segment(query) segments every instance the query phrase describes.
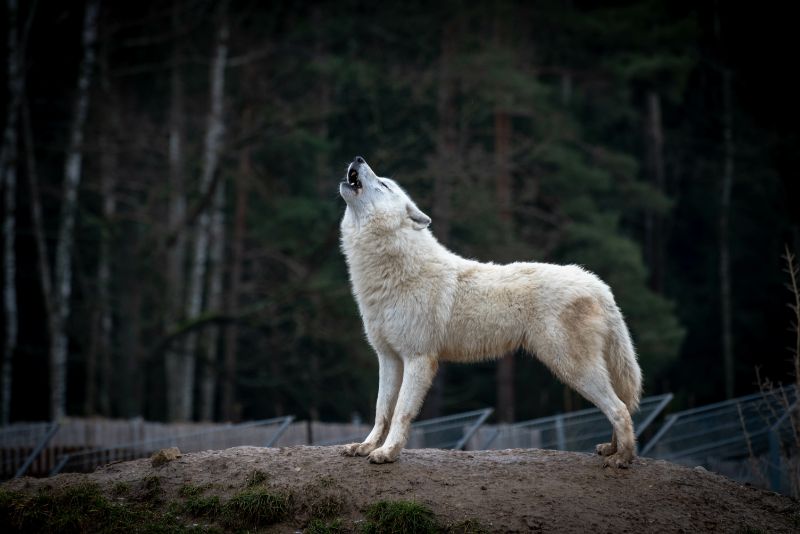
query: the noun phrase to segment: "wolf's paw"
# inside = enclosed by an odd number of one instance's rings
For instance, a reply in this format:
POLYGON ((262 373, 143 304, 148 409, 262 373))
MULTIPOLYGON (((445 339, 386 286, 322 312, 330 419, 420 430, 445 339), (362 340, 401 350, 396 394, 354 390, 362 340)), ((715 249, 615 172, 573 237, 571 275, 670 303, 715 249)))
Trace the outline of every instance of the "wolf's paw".
POLYGON ((596 446, 596 453, 602 456, 610 456, 617 452, 617 447, 615 443, 603 443, 596 446))
POLYGON ((369 442, 364 442, 357 446, 355 455, 360 456, 366 456, 368 455, 377 448, 377 444, 369 442))
POLYGON ((400 449, 393 449, 385 447, 381 447, 372 451, 369 455, 369 461, 376 464, 389 463, 396 461, 399 455, 400 449))
POLYGON ((603 464, 603 467, 611 467, 621 469, 629 468, 633 459, 633 454, 628 452, 621 451, 605 457, 603 464))
POLYGON ((351 443, 353 444, 348 444, 343 447, 341 454, 344 456, 356 456, 358 449, 361 445, 361 443, 351 443))
POLYGON ((362 443, 356 443, 345 445, 341 455, 348 456, 367 456, 371 452, 377 448, 376 444, 369 442, 362 443))

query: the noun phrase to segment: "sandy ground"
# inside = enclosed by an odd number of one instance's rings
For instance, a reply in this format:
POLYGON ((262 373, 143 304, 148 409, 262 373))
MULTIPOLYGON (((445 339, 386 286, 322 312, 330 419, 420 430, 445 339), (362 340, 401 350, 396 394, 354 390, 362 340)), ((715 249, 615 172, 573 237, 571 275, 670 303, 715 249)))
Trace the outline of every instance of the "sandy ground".
POLYGON ((8 489, 35 491, 93 481, 110 493, 121 483, 134 486, 147 477, 159 476, 165 500, 177 499, 180 488, 186 484, 209 487, 208 493, 224 499, 242 488, 255 470, 265 473, 268 487, 293 493, 298 512, 268 531, 297 532, 307 525, 313 506, 304 506, 304 500, 318 499, 322 492, 342 503, 338 513, 348 528, 357 528, 366 506, 381 500, 415 500, 431 508, 442 525, 452 525, 465 520, 476 520, 491 532, 729 532, 800 532, 800 504, 787 497, 741 485, 700 468, 691 469, 661 461, 639 458, 628 470, 602 469, 600 456, 533 449, 496 451, 405 450, 395 464, 372 465, 366 459, 341 456, 341 447, 291 447, 275 449, 241 447, 220 451, 210 451, 188 454, 157 468, 148 459, 109 465, 91 474, 65 474, 47 479, 21 479, 5 484, 8 489))

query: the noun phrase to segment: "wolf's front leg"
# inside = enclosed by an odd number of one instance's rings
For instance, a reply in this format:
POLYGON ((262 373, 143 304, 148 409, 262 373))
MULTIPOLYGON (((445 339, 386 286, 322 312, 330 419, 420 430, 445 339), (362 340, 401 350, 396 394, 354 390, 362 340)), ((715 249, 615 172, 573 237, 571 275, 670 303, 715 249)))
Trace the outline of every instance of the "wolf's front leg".
POLYGON ((374 450, 368 455, 371 463, 379 463, 392 462, 396 460, 408 439, 410 423, 417 414, 438 368, 438 363, 435 357, 427 356, 415 356, 404 361, 402 383, 388 434, 384 443, 381 447, 374 450))
POLYGON ((376 405, 375 422, 374 427, 363 443, 356 443, 345 446, 344 454, 348 456, 365 456, 377 448, 386 436, 398 396, 402 379, 403 367, 402 361, 393 355, 379 354, 379 387, 376 405))

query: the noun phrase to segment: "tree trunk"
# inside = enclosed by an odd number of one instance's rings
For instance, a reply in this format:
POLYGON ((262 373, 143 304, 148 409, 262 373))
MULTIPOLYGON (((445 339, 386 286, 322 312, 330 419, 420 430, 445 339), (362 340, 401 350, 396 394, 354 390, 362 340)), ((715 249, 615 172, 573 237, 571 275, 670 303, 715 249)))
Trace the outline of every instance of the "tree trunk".
POLYGON ((56 320, 50 263, 45 238, 45 232, 40 198, 31 124, 27 101, 22 107, 23 130, 26 160, 26 173, 28 181, 33 232, 36 245, 38 271, 47 323, 47 334, 52 338, 56 329, 56 320))
POLYGON ((2 366, 0 424, 5 425, 9 423, 10 419, 13 356, 16 349, 18 326, 16 280, 15 230, 16 224, 16 190, 18 159, 18 117, 24 82, 21 70, 17 26, 18 7, 16 0, 8 0, 8 91, 9 101, 2 150, 0 154, 0 173, 4 184, 3 265, 4 276, 3 307, 5 319, 5 335, 2 366))
POLYGON ((571 102, 573 90, 573 78, 572 73, 565 68, 560 77, 560 96, 563 107, 568 107, 571 102))
POLYGON ((511 175, 511 119, 509 114, 501 108, 496 108, 494 115, 495 153, 495 188, 498 213, 500 221, 505 231, 510 232, 512 225, 512 198, 511 175))
MULTIPOLYGON (((245 230, 248 198, 247 183, 252 174, 251 165, 251 146, 242 148, 239 161, 239 169, 236 175, 236 193, 229 287, 226 302, 226 308, 229 313, 238 308, 244 250, 245 230)), ((239 331, 235 322, 226 328, 225 333, 224 366, 224 379, 222 393, 222 407, 223 419, 227 421, 237 420, 239 415, 236 406, 236 380, 238 337, 239 331)), ((248 124, 249 113, 245 112, 243 123, 248 124)))
MULTIPOLYGON (((333 90, 330 76, 325 67, 327 45, 325 41, 326 37, 325 27, 323 22, 324 12, 319 6, 312 11, 312 19, 316 29, 314 47, 314 59, 317 64, 316 81, 316 134, 322 148, 316 151, 316 177, 317 193, 320 198, 329 198, 331 192, 334 188, 334 180, 330 179, 332 175, 329 160, 329 134, 328 119, 331 112, 333 90)), ((308 412, 310 421, 319 421, 319 413, 320 355, 317 350, 311 350, 307 356, 309 361, 307 366, 308 378, 309 398, 308 412)), ((317 302, 317 295, 313 299, 317 302)))
MULTIPOLYGON (((175 239, 167 242, 166 259, 166 303, 165 326, 166 331, 184 317, 184 289, 186 249, 186 235, 182 225, 186 216, 186 201, 183 146, 184 142, 184 99, 183 82, 180 70, 182 42, 180 36, 180 0, 175 0, 173 4, 172 19, 172 29, 175 36, 172 51, 170 83, 171 89, 169 123, 169 155, 168 232, 176 232, 175 239)), ((173 345, 166 348, 165 364, 167 391, 167 411, 169 420, 177 420, 183 381, 181 347, 173 345)))
MULTIPOLYGON (((227 23, 223 15, 220 20, 216 41, 215 52, 211 65, 210 78, 211 89, 210 108, 204 145, 203 167, 200 182, 200 189, 204 196, 215 183, 214 179, 217 169, 222 146, 222 138, 224 130, 223 115, 224 85, 228 32, 227 23)), ((186 310, 186 317, 190 320, 197 317, 202 310, 203 298, 203 288, 205 284, 210 226, 209 210, 205 209, 199 216, 195 231, 194 245, 187 297, 186 310)), ((193 332, 186 337, 180 370, 182 377, 178 393, 179 397, 172 419, 185 421, 191 419, 193 412, 194 379, 196 363, 197 334, 193 332)))
MULTIPOLYGON (((664 141, 660 95, 654 91, 649 91, 647 95, 646 131, 647 145, 647 171, 650 183, 659 192, 665 192, 664 141)), ((664 239, 663 232, 664 224, 663 217, 659 214, 648 212, 645 216, 645 247, 650 273, 650 288, 659 293, 663 293, 664 287, 664 239)))
MULTIPOLYGON (((560 96, 562 105, 566 108, 571 105, 573 90, 573 78, 572 74, 568 69, 564 69, 561 74, 560 79, 560 96)), ((572 389, 566 385, 562 385, 562 391, 563 411, 566 413, 573 411, 575 406, 572 389)))
MULTIPOLYGON (((501 109, 496 109, 494 122, 495 130, 495 157, 496 191, 497 204, 500 221, 506 232, 510 232, 512 227, 511 208, 511 163, 510 159, 511 129, 510 116, 501 109)), ((515 410, 514 371, 515 365, 514 352, 506 355, 498 362, 496 374, 497 400, 497 416, 499 422, 513 422, 515 418, 515 410)))
MULTIPOLYGON (((110 296, 111 274, 111 239, 116 208, 115 194, 117 165, 116 158, 117 145, 113 142, 119 124, 116 118, 117 108, 111 91, 108 61, 108 44, 101 49, 100 64, 104 119, 99 138, 101 213, 103 224, 99 242, 98 255, 96 293, 96 301, 92 318, 92 339, 87 356, 85 413, 90 416, 98 411, 108 418, 111 414, 110 392, 111 388, 111 343, 113 324, 110 296)), ((107 34, 101 41, 107 43, 111 40, 107 34)))
MULTIPOLYGON (((495 183, 496 203, 500 222, 506 236, 511 234, 513 224, 512 217, 511 143, 512 135, 512 127, 510 114, 504 106, 503 95, 500 95, 499 101, 495 104, 494 117, 494 147, 495 183)), ((510 353, 498 361, 496 376, 497 400, 497 417, 500 422, 513 422, 515 417, 514 410, 515 397, 514 384, 514 371, 515 365, 514 354, 510 353)), ((505 34, 503 19, 498 15, 495 26, 495 39, 498 45, 502 45, 502 41, 505 34)))
POLYGON ((734 176, 733 109, 731 71, 726 68, 723 73, 723 155, 724 159, 721 186, 719 225, 719 253, 721 320, 721 338, 723 354, 723 363, 726 398, 732 398, 734 394, 734 369, 732 323, 730 267, 729 236, 731 195, 734 176))
POLYGON ((55 263, 55 329, 52 333, 50 352, 50 373, 51 385, 50 412, 52 420, 61 420, 66 414, 66 364, 68 349, 68 341, 66 328, 70 310, 70 300, 72 288, 72 253, 77 197, 82 171, 82 155, 84 131, 89 102, 89 90, 95 58, 95 44, 97 32, 97 17, 99 9, 99 0, 91 0, 86 7, 83 30, 83 58, 78 79, 75 108, 70 133, 70 141, 65 166, 65 173, 55 263))
MULTIPOLYGON (((127 318, 117 326, 118 351, 120 364, 114 375, 113 403, 121 417, 135 417, 143 414, 147 407, 147 401, 150 397, 144 395, 147 377, 142 346, 143 336, 142 319, 143 313, 142 292, 138 285, 137 266, 121 262, 116 272, 121 284, 125 284, 130 288, 120 294, 119 302, 120 316, 127 318)), ((135 245, 129 242, 119 242, 120 257, 131 257, 135 252, 135 245)), ((129 236, 132 240, 135 236, 129 236)))
POLYGON ((330 149, 328 144, 330 140, 328 120, 331 113, 333 88, 330 77, 325 67, 327 46, 325 41, 326 35, 324 31, 324 16, 323 9, 319 6, 312 9, 312 20, 316 29, 314 47, 314 59, 317 64, 316 81, 316 135, 324 148, 316 150, 316 186, 318 195, 322 198, 328 198, 336 186, 336 182, 329 179, 332 175, 329 158, 330 149))
MULTIPOLYGON (((223 298, 223 270, 225 246, 225 194, 224 181, 217 186, 212 209, 209 237, 211 250, 209 260, 208 293, 206 308, 211 311, 221 311, 223 298)), ((205 354, 201 385, 200 419, 204 421, 214 421, 214 410, 217 384, 220 326, 211 324, 204 333, 203 347, 205 354)))
POLYGON ((445 244, 449 243, 451 208, 453 171, 458 159, 457 114, 455 99, 455 76, 453 67, 457 46, 457 22, 452 20, 445 23, 441 37, 441 53, 439 65, 437 92, 437 105, 438 127, 436 140, 437 160, 434 179, 434 204, 432 208, 432 215, 438 239, 445 244))
POLYGON ((113 327, 113 318, 111 302, 111 274, 112 240, 114 233, 114 221, 116 213, 117 157, 118 146, 115 140, 119 131, 120 123, 117 113, 118 105, 113 95, 108 74, 107 49, 103 61, 103 90, 107 109, 106 124, 100 142, 101 151, 100 160, 102 213, 105 229, 101 236, 98 264, 98 291, 97 295, 99 311, 98 315, 99 323, 99 382, 98 401, 100 413, 107 417, 111 416, 111 396, 112 364, 111 360, 113 327))
MULTIPOLYGON (((451 211, 452 184, 458 157, 458 144, 457 129, 458 119, 455 98, 456 86, 453 64, 457 50, 458 20, 451 20, 446 22, 441 34, 437 92, 437 111, 438 121, 436 141, 436 163, 434 167, 434 185, 432 214, 437 237, 445 246, 449 243, 451 211)), ((444 392, 447 373, 446 366, 442 365, 434 380, 423 405, 421 418, 429 418, 441 416, 444 402, 444 392)))

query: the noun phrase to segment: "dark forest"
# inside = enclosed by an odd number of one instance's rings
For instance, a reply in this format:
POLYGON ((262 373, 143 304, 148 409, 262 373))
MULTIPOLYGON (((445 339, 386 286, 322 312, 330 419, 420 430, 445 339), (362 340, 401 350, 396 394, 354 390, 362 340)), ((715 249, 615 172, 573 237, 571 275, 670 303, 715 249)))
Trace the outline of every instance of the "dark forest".
MULTIPOLYGON (((168 2, 8 2, 2 9, 2 184, 2 422, 95 415, 166 420, 240 421, 289 414, 321 421, 371 420, 378 365, 364 335, 339 245, 339 221, 345 208, 337 187, 354 155, 363 155, 378 174, 396 179, 432 218, 432 233, 456 253, 486 262, 535 261, 581 264, 611 285, 631 330, 645 377, 645 395, 674 392, 674 410, 758 391, 760 381, 793 382, 791 296, 784 254, 800 251, 799 86, 792 75, 795 19, 778 3, 647 1, 341 2, 334 3, 179 0, 168 2)), ((494 406, 496 420, 521 420, 587 406, 529 355, 515 354, 496 364, 444 365, 423 407, 423 417, 494 406), (498 399, 496 383, 513 394, 498 399)))

